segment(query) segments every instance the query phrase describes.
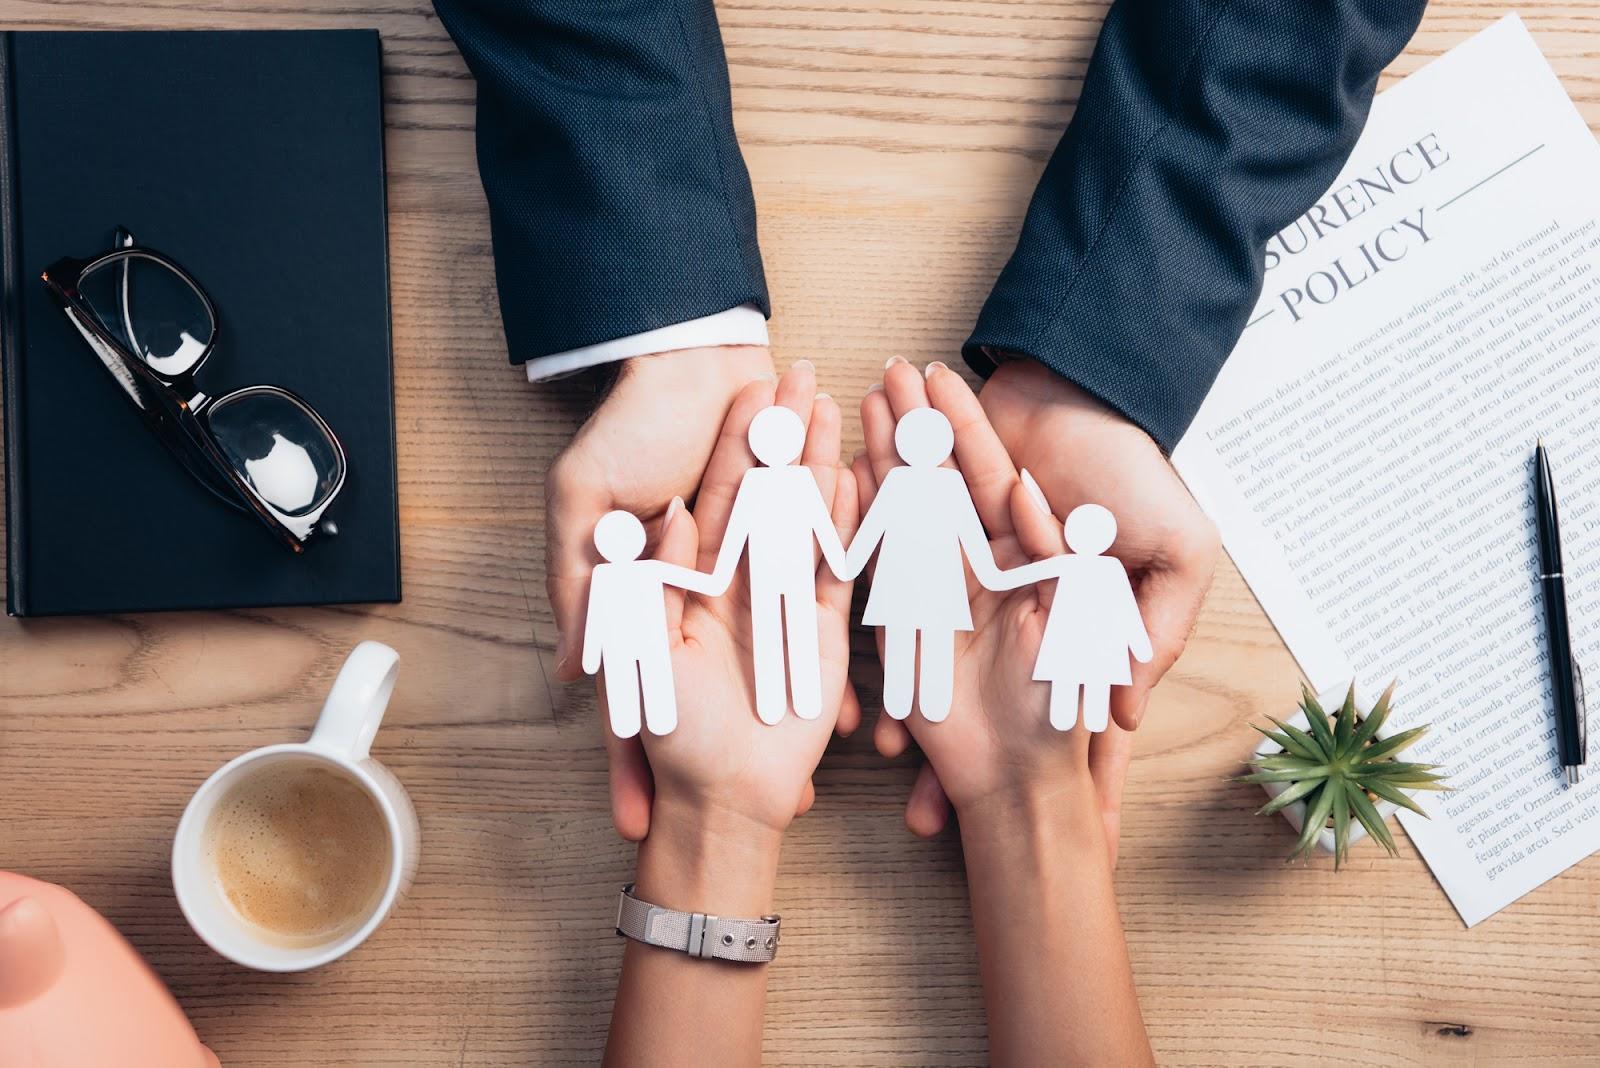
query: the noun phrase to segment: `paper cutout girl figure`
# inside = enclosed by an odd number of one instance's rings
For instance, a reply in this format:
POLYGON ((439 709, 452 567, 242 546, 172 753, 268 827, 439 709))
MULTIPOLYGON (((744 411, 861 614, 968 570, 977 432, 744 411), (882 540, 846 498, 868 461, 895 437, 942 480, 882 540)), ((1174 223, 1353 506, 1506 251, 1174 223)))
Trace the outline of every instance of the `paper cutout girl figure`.
POLYGON ((757 712, 763 723, 780 723, 787 707, 785 688, 785 653, 789 694, 798 717, 816 720, 822 709, 821 675, 816 596, 816 545, 836 574, 843 572, 845 553, 827 506, 810 469, 796 463, 804 447, 806 427, 798 415, 784 406, 771 406, 758 413, 750 424, 747 441, 760 466, 749 469, 740 483, 713 573, 717 594, 728 587, 741 554, 748 548, 749 589, 752 618, 752 658, 757 712))
POLYGON ((1113 513, 1098 504, 1081 504, 1065 520, 1064 533, 1069 552, 1002 572, 997 588, 1010 589, 1052 578, 1058 581, 1032 678, 1050 682, 1050 723, 1063 732, 1076 725, 1081 691, 1084 727, 1091 732, 1105 731, 1109 720, 1110 686, 1131 684, 1129 653, 1143 664, 1149 662, 1154 652, 1125 568, 1117 558, 1101 555, 1115 540, 1117 529, 1113 513))
POLYGON ((591 579, 582 655, 583 670, 591 675, 603 668, 611 729, 620 738, 633 737, 641 730, 641 704, 644 722, 653 735, 669 734, 677 725, 675 690, 666 620, 665 585, 712 595, 721 592, 712 576, 662 561, 638 558, 647 541, 643 525, 633 514, 614 510, 601 517, 594 530, 595 545, 606 562, 595 566, 591 579))
POLYGON ((928 721, 945 720, 950 710, 956 632, 973 629, 962 553, 981 582, 991 589, 1000 578, 989 543, 961 472, 940 466, 953 452, 954 434, 948 418, 934 408, 919 408, 906 413, 895 426, 895 448, 906 465, 888 471, 848 550, 841 579, 855 576, 882 542, 863 621, 866 625, 884 627, 884 708, 893 718, 906 719, 912 706, 914 675, 920 711, 928 721))

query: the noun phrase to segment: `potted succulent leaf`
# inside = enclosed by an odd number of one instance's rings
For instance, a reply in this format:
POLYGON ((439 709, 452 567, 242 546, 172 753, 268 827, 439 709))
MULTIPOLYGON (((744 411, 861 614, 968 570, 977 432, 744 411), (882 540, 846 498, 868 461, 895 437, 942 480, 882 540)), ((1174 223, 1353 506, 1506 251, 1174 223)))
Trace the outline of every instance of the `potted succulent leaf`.
POLYGON ((1259 814, 1282 813, 1301 835, 1287 860, 1309 856, 1317 850, 1334 855, 1336 870, 1347 856, 1349 845, 1370 833, 1393 856, 1397 851, 1385 821, 1401 806, 1424 816, 1428 814, 1411 799, 1410 791, 1446 789, 1436 765, 1399 761, 1396 756, 1427 733, 1426 724, 1393 734, 1384 733, 1394 688, 1393 683, 1366 711, 1360 711, 1353 683, 1336 713, 1330 714, 1308 687, 1303 686, 1299 711, 1287 721, 1271 719, 1275 729, 1255 727, 1265 737, 1249 763, 1254 770, 1238 781, 1262 784, 1270 798, 1259 814))

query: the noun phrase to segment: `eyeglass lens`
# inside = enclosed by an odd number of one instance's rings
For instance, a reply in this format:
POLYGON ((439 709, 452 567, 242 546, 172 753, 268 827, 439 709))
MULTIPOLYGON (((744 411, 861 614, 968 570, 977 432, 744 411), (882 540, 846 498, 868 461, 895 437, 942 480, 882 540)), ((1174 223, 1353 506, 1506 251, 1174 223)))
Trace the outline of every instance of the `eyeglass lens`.
POLYGON ((236 470, 262 499, 287 516, 305 515, 324 505, 344 474, 341 455, 320 420, 287 393, 267 387, 252 387, 218 399, 207 415, 213 435, 236 470))
POLYGON ((109 259, 81 276, 78 291, 107 331, 160 375, 175 376, 191 371, 205 353, 213 337, 215 325, 203 298, 186 279, 157 260, 136 252, 109 259))

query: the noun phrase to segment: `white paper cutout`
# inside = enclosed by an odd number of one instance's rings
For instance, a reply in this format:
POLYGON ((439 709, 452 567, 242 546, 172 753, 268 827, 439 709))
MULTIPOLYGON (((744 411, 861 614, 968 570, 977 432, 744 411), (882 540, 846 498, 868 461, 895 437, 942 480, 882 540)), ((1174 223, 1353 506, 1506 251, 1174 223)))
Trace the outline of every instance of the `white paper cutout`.
POLYGON ((887 473, 849 548, 841 578, 858 575, 876 548, 878 561, 862 623, 884 628, 884 709, 897 720, 909 716, 914 690, 923 717, 937 723, 949 714, 953 681, 955 632, 973 629, 962 552, 981 582, 992 589, 1001 577, 965 481, 959 470, 939 466, 953 453, 954 433, 948 418, 934 408, 917 408, 902 416, 895 428, 895 449, 907 466, 893 468, 887 473), (916 653, 921 644, 920 673, 916 653))
POLYGON ((713 577, 673 564, 639 557, 647 541, 643 525, 633 514, 614 510, 601 517, 594 530, 595 546, 607 563, 596 565, 591 577, 582 656, 583 670, 591 675, 605 667, 605 686, 612 732, 626 739, 640 733, 642 707, 644 724, 653 734, 664 735, 675 729, 678 720, 667 624, 664 586, 669 585, 710 595, 722 592, 713 577))
POLYGON ((1126 571, 1117 558, 1101 555, 1115 540, 1117 529, 1113 513, 1098 504, 1083 504, 1069 513, 1063 528, 1069 552, 1002 572, 996 589, 1011 589, 1052 578, 1058 581, 1032 678, 1050 682, 1050 723, 1058 730, 1067 731, 1077 723, 1080 692, 1082 696, 1084 728, 1092 732, 1104 732, 1109 722, 1110 686, 1131 684, 1129 654, 1143 663, 1149 662, 1154 652, 1126 571))
POLYGON ((810 469, 797 463, 804 446, 806 426, 793 410, 773 405, 753 418, 747 440, 759 463, 742 478, 712 574, 641 557, 646 539, 643 524, 629 512, 610 511, 594 527, 595 545, 606 562, 593 569, 583 647, 583 670, 592 675, 604 667, 611 728, 619 738, 633 737, 644 726, 657 735, 671 733, 678 721, 663 588, 668 585, 714 597, 726 592, 741 556, 748 555, 752 622, 752 659, 758 716, 767 724, 779 723, 791 699, 797 715, 812 720, 821 714, 821 675, 816 602, 816 549, 842 581, 856 578, 876 552, 878 560, 862 623, 884 629, 884 709, 897 720, 909 717, 914 697, 924 719, 939 723, 950 714, 956 632, 973 630, 963 559, 986 589, 1003 591, 1050 579, 1058 581, 1032 678, 1051 683, 1050 724, 1065 732, 1078 724, 1080 695, 1084 729, 1104 732, 1109 722, 1110 687, 1132 684, 1128 656, 1149 663, 1153 650, 1125 569, 1118 559, 1103 555, 1117 537, 1113 513, 1095 503, 1075 507, 1062 527, 1069 552, 1001 572, 961 471, 941 466, 954 450, 954 431, 947 417, 932 407, 911 410, 898 421, 893 439, 904 465, 889 470, 847 551, 810 469))
POLYGON ((746 439, 760 465, 747 470, 738 489, 713 574, 720 589, 727 589, 741 554, 747 553, 752 621, 752 659, 757 713, 765 724, 781 722, 790 700, 798 717, 815 720, 822 712, 821 676, 816 597, 816 548, 818 544, 835 574, 845 570, 845 552, 811 470, 796 463, 804 447, 807 426, 793 410, 775 405, 762 410, 752 421, 746 439))

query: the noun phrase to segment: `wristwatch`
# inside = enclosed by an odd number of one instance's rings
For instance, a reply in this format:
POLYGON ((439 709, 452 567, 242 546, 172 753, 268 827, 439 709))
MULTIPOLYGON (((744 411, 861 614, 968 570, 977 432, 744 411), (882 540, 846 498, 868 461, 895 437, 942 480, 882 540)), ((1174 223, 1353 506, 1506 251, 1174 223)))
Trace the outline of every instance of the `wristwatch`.
POLYGON ((765 963, 775 959, 779 940, 780 918, 777 914, 756 919, 738 919, 677 911, 648 903, 633 895, 634 884, 630 883, 621 890, 615 927, 617 934, 649 945, 686 953, 693 957, 745 963, 765 963))

